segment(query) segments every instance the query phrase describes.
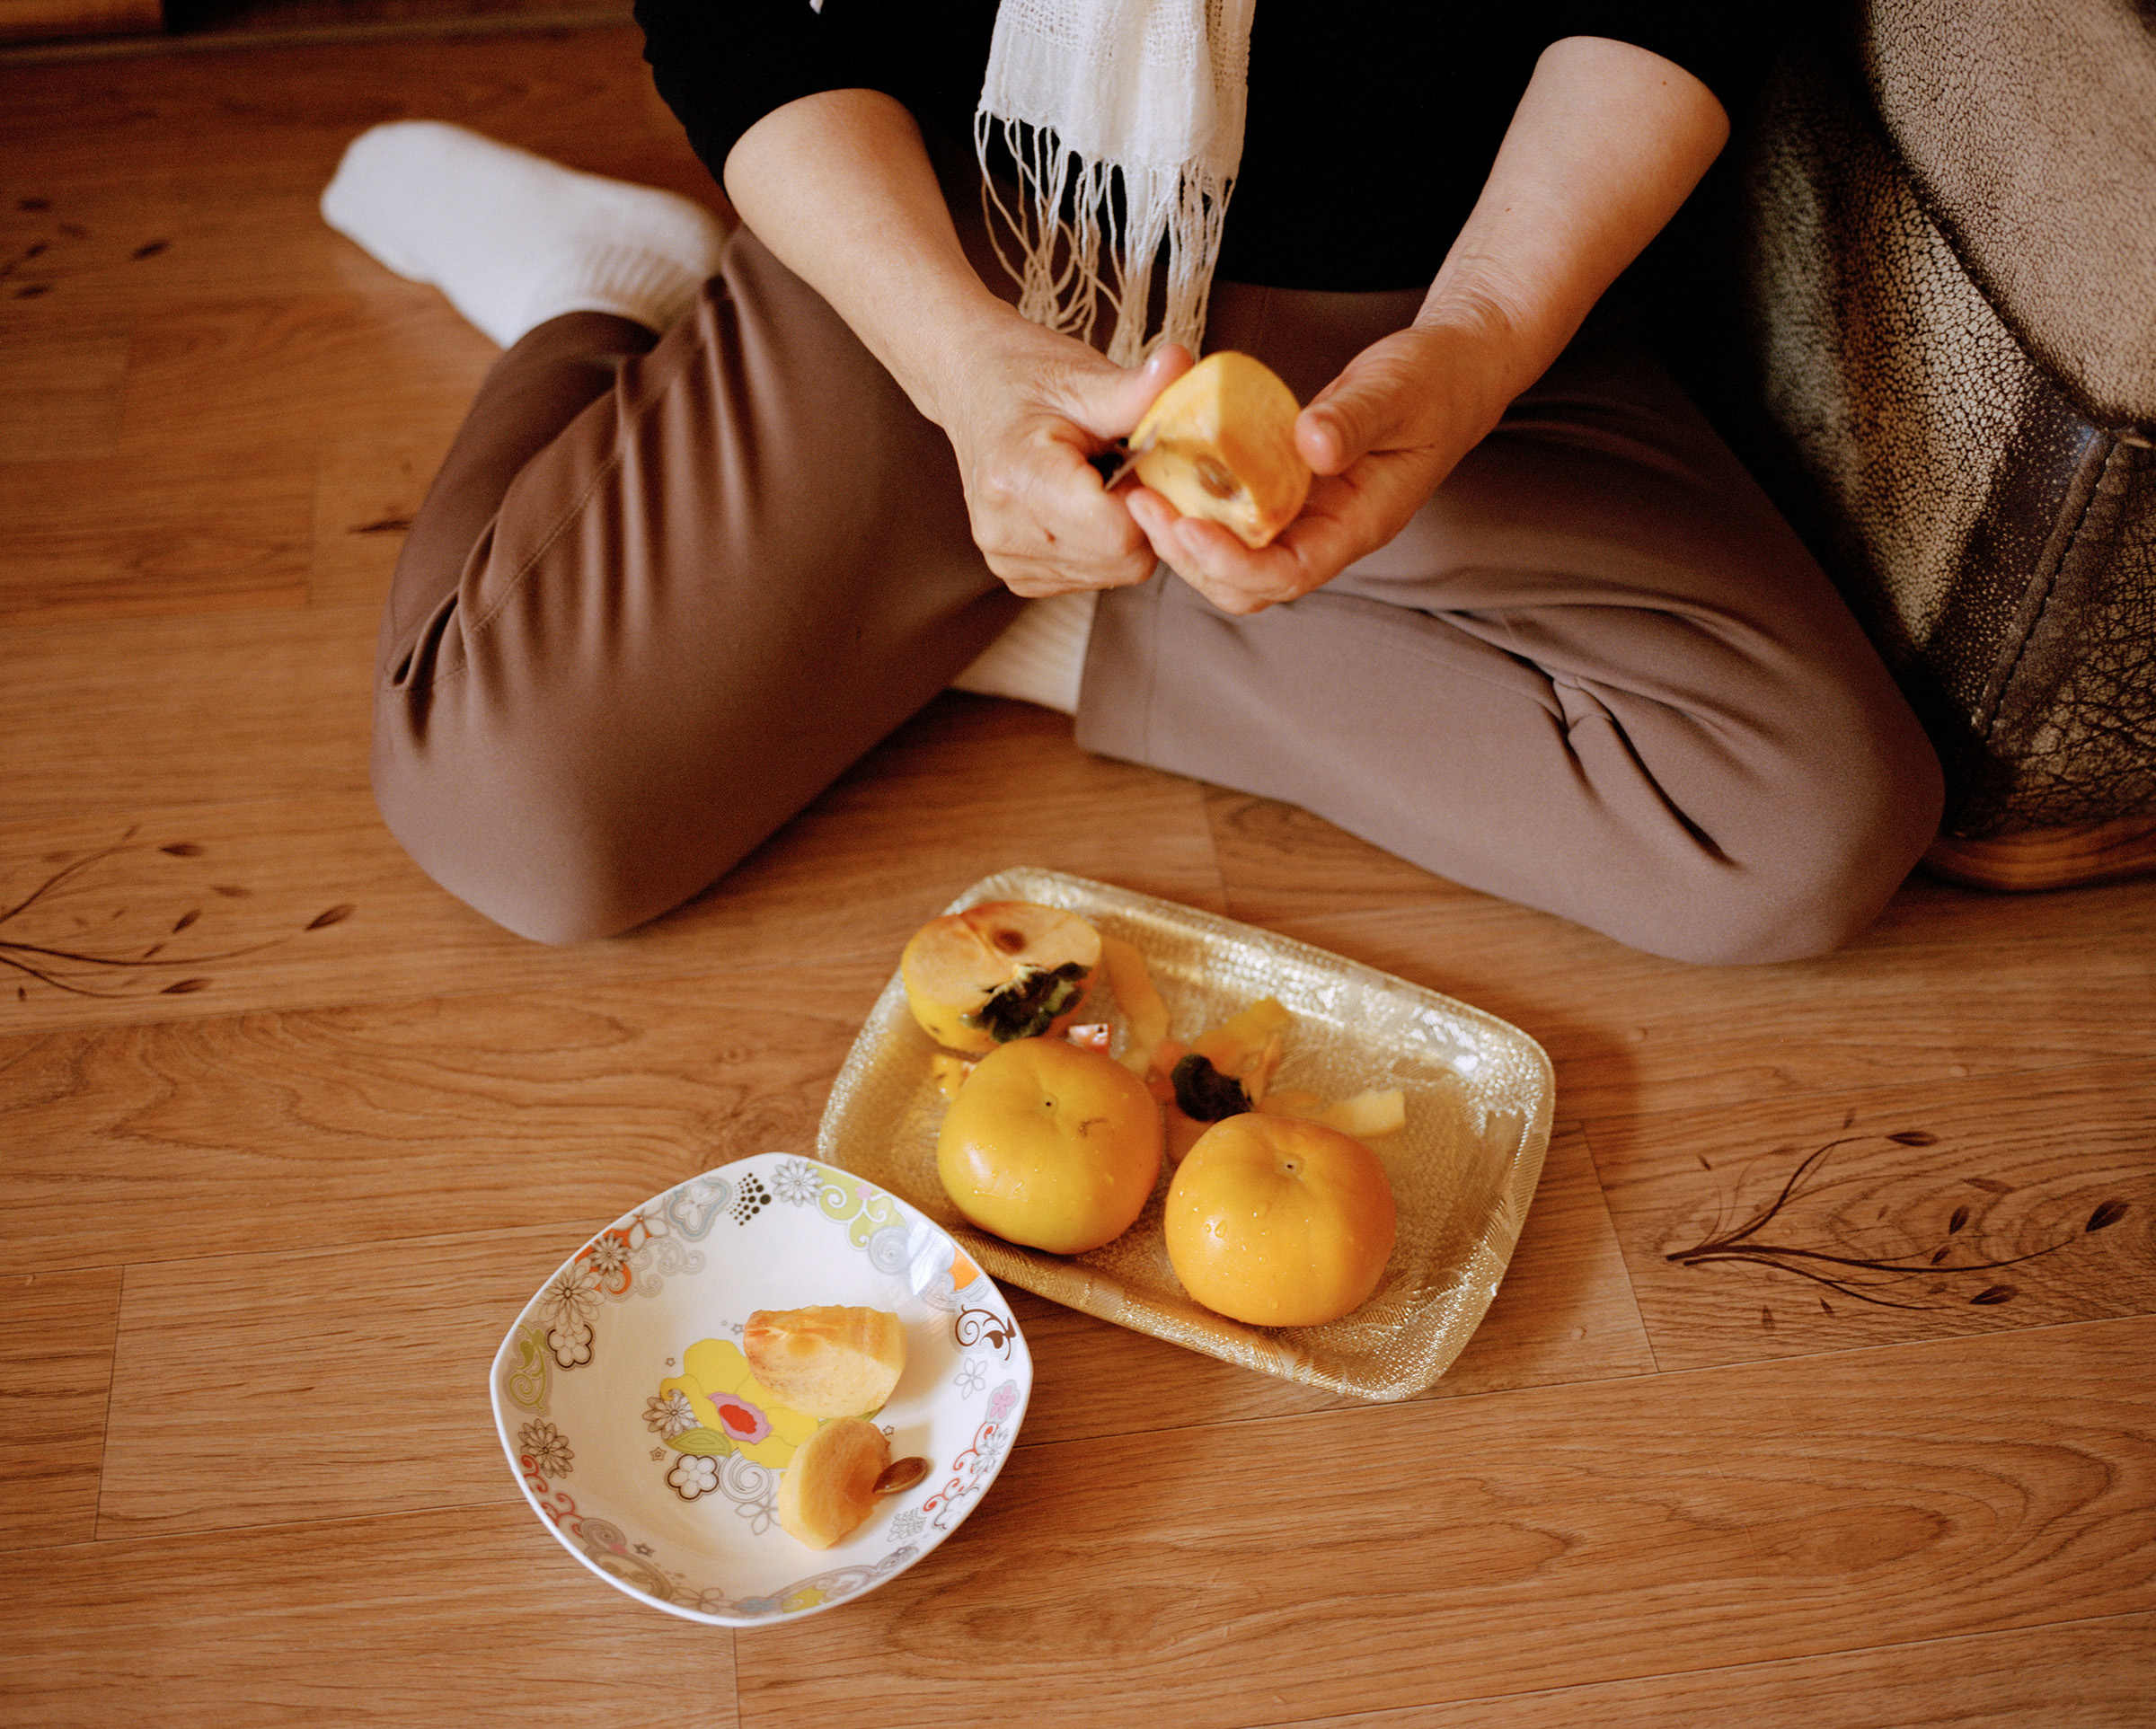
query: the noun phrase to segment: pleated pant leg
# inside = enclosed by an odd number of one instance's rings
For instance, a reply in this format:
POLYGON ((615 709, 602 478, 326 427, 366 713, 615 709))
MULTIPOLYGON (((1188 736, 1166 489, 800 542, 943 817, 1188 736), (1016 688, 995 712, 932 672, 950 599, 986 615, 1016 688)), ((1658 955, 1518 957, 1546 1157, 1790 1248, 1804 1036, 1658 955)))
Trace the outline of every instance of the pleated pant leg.
MULTIPOLYGON (((1937 759, 1910 709, 1819 566, 1667 374, 1633 340, 1585 335, 1513 409, 1393 543, 1309 596, 1244 619, 1226 616, 1170 576, 1101 599, 1090 647, 1077 737, 1090 748, 1296 804, 1454 881, 1563 915, 1652 952, 1714 963, 1779 960, 1833 948, 1873 920, 1935 834, 1943 795, 1937 759)), ((1215 312, 1215 336, 1268 357, 1305 399, 1399 310, 1356 310, 1354 297, 1231 288, 1215 312)))
POLYGON ((552 942, 615 932, 665 912, 711 883, 959 673, 1014 617, 1021 604, 994 579, 972 541, 952 449, 820 298, 742 233, 693 316, 658 340, 624 320, 576 313, 543 324, 501 357, 418 519, 396 575, 382 637, 372 778, 384 818, 417 862, 445 887, 513 931, 552 942))
MULTIPOLYGON (((1816 564, 1666 375, 1621 338, 1583 337, 1391 545, 1304 599, 1241 620, 1219 613, 1170 573, 1101 598, 1088 653, 1076 736, 1089 748, 1302 806, 1440 875, 1579 922, 1653 952, 1706 961, 1774 960, 1833 948, 1873 918, 1929 841, 1940 812, 1939 769, 1915 720, 1816 564)), ((539 327, 498 364, 413 530, 383 626, 374 776, 382 812, 411 854, 446 887, 514 931, 557 942, 623 931, 708 887, 970 662, 1017 613, 973 545, 951 450, 824 302, 744 233, 693 317, 660 340, 621 320, 576 313, 539 327)), ((1417 296, 1321 295, 1218 285, 1209 342, 1267 357, 1306 401, 1356 350, 1411 316, 1417 296)))

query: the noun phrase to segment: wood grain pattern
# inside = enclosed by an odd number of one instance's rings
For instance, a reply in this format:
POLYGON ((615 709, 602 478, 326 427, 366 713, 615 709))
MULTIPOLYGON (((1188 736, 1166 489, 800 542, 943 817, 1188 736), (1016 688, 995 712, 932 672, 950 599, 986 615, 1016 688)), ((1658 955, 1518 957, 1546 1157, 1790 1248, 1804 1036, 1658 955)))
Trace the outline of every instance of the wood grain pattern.
MULTIPOLYGON (((0 825, 38 816, 65 819, 72 837, 57 844, 92 845, 117 838, 135 814, 177 806, 304 798, 338 789, 366 789, 376 616, 371 609, 305 609, 304 551, 310 531, 305 512, 293 524, 303 559, 294 570, 293 609, 1 631, 0 728, 11 747, 0 763, 0 825), (114 813, 98 823, 83 820, 92 812, 114 813)), ((10 866, 25 851, 18 842, 7 848, 10 866)))
POLYGON ((409 289, 390 304, 355 295, 260 297, 164 306, 138 313, 130 357, 123 444, 145 449, 168 445, 183 429, 190 446, 244 451, 278 441, 295 442, 303 454, 349 428, 344 403, 358 394, 370 398, 377 425, 434 431, 446 445, 461 415, 444 411, 444 384, 454 382, 468 398, 499 351, 475 332, 443 327, 439 298, 409 289))
POLYGON ((38 261, 50 245, 16 236, 0 236, 0 257, 17 297, 0 330, 0 477, 8 464, 61 461, 104 455, 117 445, 123 405, 123 389, 131 340, 130 323, 123 313, 93 320, 40 309, 37 296, 27 303, 19 298, 24 288, 39 288, 38 261))
POLYGON ((1361 1713, 1314 1721, 1309 1729, 1721 1729, 1732 1722, 1773 1722, 1799 1729, 2107 1729, 2137 1722, 2156 1693, 2156 1616, 2125 1616, 1806 1659, 1710 1670, 1397 1712, 1361 1713))
POLYGON ((162 7, 158 0, 0 0, 0 41, 38 41, 69 38, 155 34, 162 26, 162 7))
POLYGON ((658 98, 631 27, 0 64, 0 1723, 969 1725, 1686 1729, 1737 1716, 1752 1729, 2141 1729, 2156 1681, 2156 880, 2014 898, 1915 878, 1846 952, 1789 967, 1683 968, 1427 875, 1289 807, 1086 755, 1062 716, 968 695, 939 698, 694 904, 620 939, 548 949, 509 937, 426 879, 380 823, 367 781, 376 618, 403 529, 493 350, 429 289, 398 279, 321 224, 314 200, 349 138, 379 119, 448 117, 584 167, 723 201, 658 98), (810 1142, 830 1083, 910 931, 978 878, 1021 863, 1065 869, 1268 926, 1476 1003, 1542 1041, 1558 1071, 1557 1131, 1509 1274, 1465 1354, 1424 1398, 1373 1407, 1224 1365, 1018 1292, 1038 1381, 1004 1475, 947 1545, 879 1590, 802 1623, 731 1635, 652 1612, 605 1586, 551 1538, 517 1491, 487 1410, 485 1365, 526 1300, 592 1230, 699 1169, 810 1142), (1890 1309, 1817 1284, 1819 1271, 1886 1280, 1890 1309), (1721 1247, 1832 1142, 1772 1222, 1721 1247))
POLYGON ((263 1014, 32 1037, 0 1048, 7 1086, 0 1134, 16 1152, 0 1173, 0 1244, 9 1255, 142 1261, 355 1244, 614 1216, 710 1165, 811 1142, 826 1094, 866 1010, 859 998, 836 989, 820 999, 787 975, 583 984, 579 989, 263 1014), (102 1222, 95 1243, 72 1239, 66 1221, 86 1204, 102 1222), (169 1173, 153 1186, 138 1180, 146 1168, 169 1173))
POLYGON ((122 1274, 115 1265, 65 1272, 40 1269, 34 1256, 12 1257, 5 1284, 9 1325, 0 1335, 0 1550, 87 1540, 94 1532, 122 1274))
POLYGON ((897 1698, 914 1720, 993 1720, 1055 1704, 1057 1723, 1114 1725, 1144 1718, 1208 1729, 1573 1686, 1594 1680, 1861 1649, 2156 1608, 2156 1551, 2144 1539, 2156 1487, 2156 1386, 2143 1373, 2156 1323, 2134 1319, 1734 1370, 1180 1429, 1172 1451, 1153 1436, 1018 1449, 990 1500, 934 1556, 826 1624, 782 1627, 737 1645, 743 1723, 882 1724, 897 1698), (1974 1404, 1986 1444, 1970 1445, 1974 1404))
POLYGON ((116 1398, 107 1438, 96 1534, 102 1539, 366 1517, 446 1506, 522 1505, 518 1491, 484 1410, 484 1372, 513 1317, 563 1257, 615 1215, 621 1208, 535 1231, 402 1239, 389 1250, 308 1248, 305 1238, 269 1253, 204 1257, 176 1238, 174 1261, 136 1265, 114 1355, 116 1398))
POLYGON ((0 1636, 12 1657, 0 1674, 0 1718, 47 1729, 105 1729, 118 1717, 146 1716, 186 1728, 355 1721, 429 1729, 454 1723, 591 1725, 596 1729, 658 1729, 688 1720, 722 1729, 736 1724, 730 1635, 651 1612, 597 1583, 516 1503, 187 1537, 72 1546, 11 1556, 10 1591, 0 1594, 0 1636))
POLYGON ((1977 840, 1941 836, 1925 854, 1924 869, 1950 881, 2013 892, 2032 892, 2107 881, 2156 870, 2156 816, 2138 815, 1977 840))
POLYGON ((1758 1357, 2150 1311, 2156 1304, 2156 1060, 2051 1072, 2036 1096, 2019 1078, 1968 1082, 1951 1096, 1904 1089, 1844 1096, 1830 1112, 1780 1103, 1598 1125, 1589 1137, 1659 1364, 1666 1371, 1758 1357))
POLYGON ((391 577, 411 521, 448 446, 450 433, 407 433, 359 438, 325 438, 317 447, 313 550, 309 588, 311 604, 319 606, 355 605, 376 611, 385 603, 391 577))
POLYGON ((314 476, 306 449, 263 436, 251 446, 225 451, 214 467, 166 445, 132 453, 50 462, 21 461, 0 467, 0 627, 109 619, 162 619, 305 605, 312 551, 314 476), (53 498, 66 499, 73 508, 55 509, 53 498))

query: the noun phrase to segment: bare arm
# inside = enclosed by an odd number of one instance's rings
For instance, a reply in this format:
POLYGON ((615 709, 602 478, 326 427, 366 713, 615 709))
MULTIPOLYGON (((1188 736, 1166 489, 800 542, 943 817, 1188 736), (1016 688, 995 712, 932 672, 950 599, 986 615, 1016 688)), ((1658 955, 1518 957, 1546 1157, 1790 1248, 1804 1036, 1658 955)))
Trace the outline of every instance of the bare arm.
POLYGON ((1296 443, 1319 476, 1303 515, 1270 546, 1253 554, 1215 525, 1181 518, 1157 494, 1135 492, 1129 506, 1162 557, 1224 610, 1244 614, 1312 590, 1395 535, 1466 453, 1495 427, 1507 405, 1549 367, 1607 287, 1673 216, 1726 143, 1729 123, 1717 98, 1687 72, 1650 51, 1605 39, 1583 37, 1556 42, 1542 54, 1477 205, 1449 252, 1412 325, 1365 350, 1302 412, 1296 443))
POLYGON ((1190 361, 1180 349, 1165 350, 1135 372, 1119 369, 1081 343, 1035 326, 987 288, 965 255, 913 118, 893 97, 859 88, 811 94, 766 115, 737 143, 725 162, 726 191, 753 231, 791 269, 818 291, 892 375, 918 409, 949 435, 959 462, 975 534, 992 569, 1018 593, 1031 595, 1137 583, 1151 574, 1155 555, 1120 500, 1109 495, 1086 459, 1130 430, 1157 392, 1190 361))

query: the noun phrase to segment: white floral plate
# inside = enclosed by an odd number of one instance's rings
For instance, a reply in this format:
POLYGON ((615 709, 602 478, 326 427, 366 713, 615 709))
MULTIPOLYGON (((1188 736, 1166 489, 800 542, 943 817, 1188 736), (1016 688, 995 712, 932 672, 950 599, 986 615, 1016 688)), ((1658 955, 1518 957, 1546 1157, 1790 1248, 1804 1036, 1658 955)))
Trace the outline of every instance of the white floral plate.
POLYGON ((498 1352, 490 1377, 495 1420, 513 1470, 539 1518, 577 1559, 630 1596, 686 1619, 730 1627, 782 1621, 833 1606, 892 1578, 937 1546, 980 1501, 1009 1453, 1030 1394, 1031 1358, 1004 1295, 945 1231, 906 1203, 841 1169, 773 1152, 698 1176, 624 1215, 568 1259, 519 1315, 498 1352), (753 1380, 738 1342, 751 1312, 824 1303, 862 1305, 895 1311, 906 1328, 906 1370, 877 1421, 890 1434, 894 1458, 923 1455, 932 1469, 914 1488, 888 1497, 861 1529, 830 1550, 812 1549, 780 1529, 774 1503, 784 1464, 817 1422, 782 1407, 753 1380))

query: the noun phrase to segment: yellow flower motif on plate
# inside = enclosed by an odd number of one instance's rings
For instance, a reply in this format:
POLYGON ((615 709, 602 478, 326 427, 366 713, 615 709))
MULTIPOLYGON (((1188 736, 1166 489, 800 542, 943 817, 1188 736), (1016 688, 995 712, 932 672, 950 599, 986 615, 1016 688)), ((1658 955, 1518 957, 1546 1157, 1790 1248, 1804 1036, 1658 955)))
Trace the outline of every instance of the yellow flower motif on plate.
POLYGON ((818 1427, 817 1420, 783 1407, 757 1382, 747 1360, 737 1345, 725 1340, 705 1339, 688 1348, 683 1358, 684 1373, 661 1382, 661 1400, 678 1391, 685 1397, 702 1426, 727 1437, 740 1454, 759 1464, 774 1469, 784 1467, 796 1449, 818 1427))

